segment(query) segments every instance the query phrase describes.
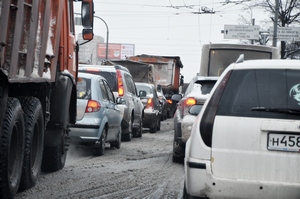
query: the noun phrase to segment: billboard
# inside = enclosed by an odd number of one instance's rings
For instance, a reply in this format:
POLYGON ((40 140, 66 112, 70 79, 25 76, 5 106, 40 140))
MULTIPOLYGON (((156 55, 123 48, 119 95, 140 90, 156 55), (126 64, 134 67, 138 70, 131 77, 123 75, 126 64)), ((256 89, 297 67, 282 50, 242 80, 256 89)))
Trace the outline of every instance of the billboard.
MULTIPOLYGON (((108 58, 109 60, 120 59, 126 59, 126 57, 134 56, 134 52, 135 48, 134 44, 108 44, 108 58)), ((98 59, 103 60, 106 58, 106 44, 104 43, 98 43, 98 59)))

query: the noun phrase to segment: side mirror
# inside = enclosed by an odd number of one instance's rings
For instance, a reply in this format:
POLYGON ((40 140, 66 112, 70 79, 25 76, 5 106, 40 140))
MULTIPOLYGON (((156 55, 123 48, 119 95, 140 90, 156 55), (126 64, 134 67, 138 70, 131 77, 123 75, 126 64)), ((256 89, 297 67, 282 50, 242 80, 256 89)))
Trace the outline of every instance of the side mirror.
POLYGON ((172 100, 175 101, 179 102, 182 98, 182 95, 180 94, 173 94, 171 97, 172 100))
POLYGON ((200 112, 203 106, 204 105, 198 105, 200 104, 196 105, 193 105, 190 107, 188 112, 192 115, 193 115, 197 116, 200 112))
POLYGON ((81 10, 82 26, 85 28, 91 28, 92 30, 93 26, 94 10, 94 5, 93 0, 82 0, 81 10))
POLYGON ((142 90, 140 90, 139 93, 139 97, 146 97, 147 95, 146 91, 142 90))
POLYGON ((123 99, 125 98, 117 97, 116 102, 118 104, 126 104, 126 101, 123 99))

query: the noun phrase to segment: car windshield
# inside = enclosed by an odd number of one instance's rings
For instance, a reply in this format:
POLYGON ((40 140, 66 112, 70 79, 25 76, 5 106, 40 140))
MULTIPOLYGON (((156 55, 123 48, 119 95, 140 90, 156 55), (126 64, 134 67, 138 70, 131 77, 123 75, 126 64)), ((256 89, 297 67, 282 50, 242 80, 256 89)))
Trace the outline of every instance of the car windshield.
POLYGON ((148 96, 149 94, 153 94, 151 89, 152 88, 146 85, 140 85, 136 84, 137 92, 140 93, 138 92, 142 90, 147 92, 146 93, 148 96))
POLYGON ((298 119, 300 119, 300 114, 294 114, 300 111, 300 70, 272 69, 273 70, 262 69, 257 69, 255 70, 237 70, 233 71, 227 84, 219 104, 218 113, 220 115, 226 115, 243 117, 256 117, 298 119))
POLYGON ((78 81, 77 84, 77 98, 80 99, 91 99, 91 80, 86 78, 81 78, 81 81, 78 81))

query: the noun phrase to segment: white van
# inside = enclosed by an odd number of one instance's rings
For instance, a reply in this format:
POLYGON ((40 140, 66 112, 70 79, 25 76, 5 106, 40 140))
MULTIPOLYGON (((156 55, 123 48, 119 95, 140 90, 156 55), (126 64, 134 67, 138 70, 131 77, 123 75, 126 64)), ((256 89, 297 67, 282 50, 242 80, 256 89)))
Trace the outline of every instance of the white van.
POLYGON ((300 199, 300 60, 253 60, 231 64, 223 73, 217 82, 198 116, 192 129, 191 136, 186 145, 184 184, 184 198, 200 197, 205 198, 226 198, 281 199, 285 198, 292 199, 300 199))

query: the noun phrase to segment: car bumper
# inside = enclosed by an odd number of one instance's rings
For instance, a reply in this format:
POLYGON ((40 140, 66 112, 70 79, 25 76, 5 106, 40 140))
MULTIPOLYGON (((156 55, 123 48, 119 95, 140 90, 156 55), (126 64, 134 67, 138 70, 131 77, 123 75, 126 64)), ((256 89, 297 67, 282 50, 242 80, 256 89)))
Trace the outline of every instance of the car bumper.
POLYGON ((291 183, 273 182, 248 180, 230 179, 224 179, 215 177, 212 173, 211 169, 211 161, 207 161, 203 160, 199 161, 198 159, 185 158, 185 182, 186 190, 188 195, 193 197, 214 198, 232 199, 237 198, 241 199, 245 198, 276 199, 280 199, 285 198, 294 199, 299 198, 300 194, 300 183, 291 183))
POLYGON ((77 144, 93 143, 99 140, 101 135, 100 126, 101 120, 93 120, 94 123, 89 122, 91 123, 77 122, 76 124, 72 124, 70 127, 69 138, 70 136, 70 143, 77 144))
MULTIPOLYGON (((196 119, 196 116, 192 115, 187 115, 182 119, 177 118, 176 125, 177 131, 176 135, 177 135, 175 139, 176 139, 176 142, 182 146, 185 146, 185 144, 189 138, 191 133, 192 127, 196 119)), ((177 117, 177 111, 176 114, 175 113, 174 117, 177 117)))
POLYGON ((143 127, 147 128, 154 127, 157 121, 157 119, 160 119, 159 114, 159 112, 153 109, 145 109, 144 111, 143 126, 143 127))

